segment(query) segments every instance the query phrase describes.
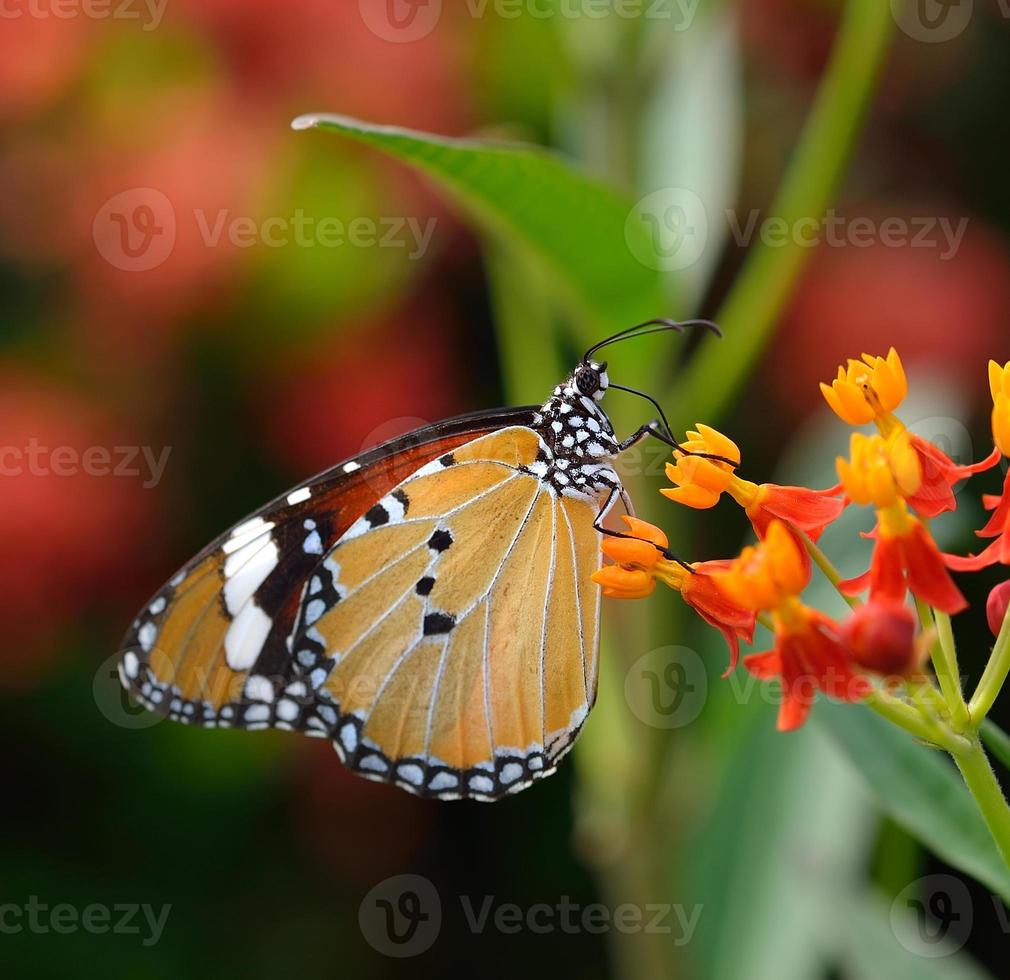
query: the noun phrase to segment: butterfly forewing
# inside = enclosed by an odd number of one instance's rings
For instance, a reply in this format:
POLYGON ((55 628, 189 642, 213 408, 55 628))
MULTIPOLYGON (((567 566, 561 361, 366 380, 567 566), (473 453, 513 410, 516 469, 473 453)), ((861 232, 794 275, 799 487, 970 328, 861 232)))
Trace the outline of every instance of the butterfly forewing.
POLYGON ((249 671, 277 679, 277 687, 291 672, 289 638, 300 608, 304 588, 325 551, 378 499, 421 466, 496 426, 529 419, 528 410, 517 410, 497 416, 464 417, 414 432, 337 466, 273 501, 217 539, 186 565, 151 600, 132 625, 122 646, 120 672, 124 685, 150 709, 185 722, 228 726, 236 721, 235 701, 241 701, 249 671))

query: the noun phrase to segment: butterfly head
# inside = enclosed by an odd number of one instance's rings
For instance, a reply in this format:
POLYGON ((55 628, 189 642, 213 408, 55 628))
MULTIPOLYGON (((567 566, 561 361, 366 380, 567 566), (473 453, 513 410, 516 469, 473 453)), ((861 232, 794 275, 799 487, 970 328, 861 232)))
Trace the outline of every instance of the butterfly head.
POLYGON ((601 401, 606 392, 609 385, 609 380, 607 372, 607 362, 598 362, 594 360, 584 360, 578 365, 571 378, 571 386, 581 395, 592 398, 596 401, 601 401))

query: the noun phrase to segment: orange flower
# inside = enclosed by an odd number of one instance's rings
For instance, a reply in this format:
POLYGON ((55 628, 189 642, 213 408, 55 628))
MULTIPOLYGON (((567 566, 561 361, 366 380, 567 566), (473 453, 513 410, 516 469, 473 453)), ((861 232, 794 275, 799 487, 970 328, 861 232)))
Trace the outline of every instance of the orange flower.
POLYGON ((708 623, 721 632, 730 650, 730 663, 727 673, 735 667, 739 657, 739 640, 752 641, 756 618, 754 613, 731 602, 714 583, 712 576, 725 570, 729 562, 719 561, 693 563, 689 569, 665 557, 668 539, 661 529, 637 518, 622 516, 633 538, 605 537, 602 543, 603 553, 615 562, 594 573, 592 579, 603 587, 604 596, 623 599, 642 598, 652 593, 658 580, 681 594, 684 601, 708 623))
MULTIPOLYGON (((676 459, 675 463, 666 465, 666 475, 677 487, 660 490, 661 494, 674 501, 698 509, 706 509, 714 506, 725 491, 745 510, 759 538, 763 539, 771 522, 776 519, 784 521, 795 534, 802 547, 801 533, 816 541, 824 528, 838 518, 845 506, 845 500, 837 499, 835 487, 824 491, 766 483, 761 485, 740 478, 727 463, 688 455, 676 459)), ((706 425, 698 424, 696 431, 689 431, 683 447, 690 452, 706 453, 740 461, 740 450, 728 437, 706 425)), ((804 548, 803 563, 809 568, 809 559, 804 548)))
POLYGON ((908 386, 902 362, 895 349, 891 347, 886 358, 863 353, 862 360, 849 359, 847 367, 839 367, 836 379, 829 385, 822 382, 819 387, 830 407, 844 421, 851 425, 861 425, 876 421, 885 431, 897 422, 891 414, 907 396, 908 386))
MULTIPOLYGON (((907 381, 901 359, 892 346, 886 358, 864 354, 861 361, 849 360, 847 369, 839 367, 837 378, 829 385, 821 383, 821 390, 830 407, 842 419, 853 426, 874 422, 882 436, 889 439, 907 431, 904 425, 893 413, 907 395, 907 381)), ((960 466, 934 445, 914 434, 907 434, 908 442, 918 458, 920 470, 917 489, 903 494, 918 515, 928 518, 956 509, 956 499, 952 491, 954 485, 974 474, 990 468, 998 461, 998 456, 992 455, 979 463, 960 466)), ((1008 435, 1010 435, 1010 408, 1008 408, 1008 435)))
POLYGON ((925 526, 909 512, 906 500, 919 490, 921 471, 918 458, 904 430, 899 428, 890 438, 852 434, 850 459, 838 458, 837 467, 845 492, 856 504, 876 506, 879 521, 871 567, 864 575, 839 584, 847 594, 855 594, 870 586, 871 599, 880 597, 902 602, 908 589, 931 605, 948 613, 958 612, 968 605, 946 571, 944 559, 925 526))
POLYGON ((731 601, 745 608, 773 613, 775 644, 773 650, 745 657, 747 670, 762 679, 780 678, 784 697, 777 724, 780 731, 792 730, 803 724, 819 690, 843 701, 859 701, 872 689, 869 681, 856 670, 851 656, 839 641, 837 624, 821 613, 804 605, 798 598, 808 581, 802 550, 785 524, 776 520, 769 523, 765 540, 758 547, 746 547, 725 573, 715 575, 715 581, 731 601))

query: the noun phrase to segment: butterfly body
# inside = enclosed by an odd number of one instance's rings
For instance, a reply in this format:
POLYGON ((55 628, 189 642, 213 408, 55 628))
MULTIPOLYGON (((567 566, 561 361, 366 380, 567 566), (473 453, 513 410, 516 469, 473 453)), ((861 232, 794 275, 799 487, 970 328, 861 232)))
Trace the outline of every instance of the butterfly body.
POLYGON ((537 408, 506 410, 439 423, 349 460, 282 496, 227 532, 186 565, 147 605, 126 636, 120 662, 121 682, 146 707, 176 720, 206 727, 277 728, 330 739, 341 759, 354 771, 425 796, 495 800, 549 774, 571 746, 595 700, 600 598, 589 577, 600 566, 600 519, 624 490, 612 462, 623 448, 599 402, 608 388, 606 365, 586 360, 537 408))

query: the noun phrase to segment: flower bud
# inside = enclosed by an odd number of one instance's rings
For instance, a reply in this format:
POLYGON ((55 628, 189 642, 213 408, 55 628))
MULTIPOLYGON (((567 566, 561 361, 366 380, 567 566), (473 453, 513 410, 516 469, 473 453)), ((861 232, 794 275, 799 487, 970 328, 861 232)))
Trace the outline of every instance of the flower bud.
POLYGON ((994 636, 998 636, 1004 621, 1010 601, 1010 579, 992 588, 987 601, 987 617, 989 626, 994 636))
POLYGON ((884 599, 876 599, 857 609, 840 627, 840 640, 856 663, 865 669, 884 676, 905 675, 915 667, 918 659, 915 640, 916 632, 916 619, 911 610, 905 605, 884 599))

